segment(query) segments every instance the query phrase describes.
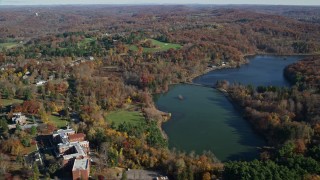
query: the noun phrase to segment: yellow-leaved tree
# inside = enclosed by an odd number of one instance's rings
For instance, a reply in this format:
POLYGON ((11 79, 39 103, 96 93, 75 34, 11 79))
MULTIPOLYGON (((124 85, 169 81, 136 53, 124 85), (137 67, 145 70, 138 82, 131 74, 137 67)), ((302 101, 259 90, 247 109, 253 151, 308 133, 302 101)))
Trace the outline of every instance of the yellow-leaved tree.
POLYGON ((45 124, 49 123, 49 117, 47 113, 44 109, 40 109, 39 112, 40 119, 45 123, 47 123, 45 124))

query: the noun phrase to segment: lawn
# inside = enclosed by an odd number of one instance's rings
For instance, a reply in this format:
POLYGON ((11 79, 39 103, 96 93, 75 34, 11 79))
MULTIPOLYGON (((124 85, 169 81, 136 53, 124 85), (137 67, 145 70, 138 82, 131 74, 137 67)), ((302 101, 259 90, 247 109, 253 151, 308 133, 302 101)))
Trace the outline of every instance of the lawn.
POLYGON ((59 117, 54 115, 50 115, 49 117, 49 121, 53 123, 59 128, 61 128, 66 127, 67 121, 62 119, 59 117))
POLYGON ((23 103, 23 100, 17 99, 0 99, 0 105, 5 106, 6 106, 14 104, 19 104, 23 103))
POLYGON ((79 46, 82 46, 83 47, 88 45, 92 42, 97 40, 94 38, 85 38, 85 39, 80 42, 79 41, 79 46))
MULTIPOLYGON (((144 41, 150 40, 152 41, 152 45, 154 45, 157 47, 153 48, 143 48, 143 52, 153 52, 166 51, 170 49, 180 49, 182 46, 178 44, 168 43, 162 42, 152 39, 147 39, 144 41)), ((131 45, 129 48, 130 50, 137 51, 138 49, 139 48, 135 45, 131 45)))
POLYGON ((114 122, 116 126, 117 126, 122 123, 125 122, 129 123, 134 124, 144 123, 145 122, 145 118, 143 116, 141 112, 137 111, 119 110, 115 111, 112 111, 108 113, 105 117, 106 121, 109 123, 110 123, 114 122))
POLYGON ((18 43, 12 42, 8 42, 6 43, 0 43, 0 50, 3 48, 9 49, 14 47, 18 45, 18 43))

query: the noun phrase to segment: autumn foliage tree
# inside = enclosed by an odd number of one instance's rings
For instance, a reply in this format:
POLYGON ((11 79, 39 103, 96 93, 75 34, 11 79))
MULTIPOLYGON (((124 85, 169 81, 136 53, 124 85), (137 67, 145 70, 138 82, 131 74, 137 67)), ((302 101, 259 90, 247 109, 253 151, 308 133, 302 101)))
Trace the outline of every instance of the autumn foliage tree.
POLYGON ((2 142, 2 149, 6 152, 11 154, 12 155, 17 155, 21 154, 24 148, 19 139, 12 138, 7 140, 6 140, 2 142))

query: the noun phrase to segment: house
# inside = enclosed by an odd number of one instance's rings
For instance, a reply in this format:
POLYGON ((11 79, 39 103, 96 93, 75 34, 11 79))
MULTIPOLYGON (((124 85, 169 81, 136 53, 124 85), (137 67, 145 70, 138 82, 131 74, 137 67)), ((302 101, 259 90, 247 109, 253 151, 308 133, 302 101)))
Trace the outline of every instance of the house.
POLYGON ((21 125, 26 124, 26 120, 27 120, 26 116, 22 115, 22 113, 20 112, 18 113, 13 113, 12 121, 14 124, 18 124, 21 125))
POLYGON ((56 75, 51 75, 47 78, 50 80, 54 80, 55 76, 56 75))
POLYGON ((25 80, 26 79, 30 76, 26 75, 23 75, 25 76, 21 77, 25 80))
POLYGON ((88 158, 83 158, 85 159, 76 159, 74 162, 74 164, 72 170, 72 174, 73 180, 85 180, 89 179, 90 167, 90 162, 88 158))
POLYGON ((26 79, 32 74, 28 71, 26 71, 23 77, 23 79, 26 79))
POLYGON ((44 85, 47 81, 41 80, 37 82, 36 85, 36 86, 40 86, 44 85))
POLYGON ((94 59, 94 57, 93 56, 89 56, 88 60, 89 59, 91 61, 95 60, 94 59))
POLYGON ((16 128, 16 124, 9 124, 8 127, 9 130, 14 129, 16 128))

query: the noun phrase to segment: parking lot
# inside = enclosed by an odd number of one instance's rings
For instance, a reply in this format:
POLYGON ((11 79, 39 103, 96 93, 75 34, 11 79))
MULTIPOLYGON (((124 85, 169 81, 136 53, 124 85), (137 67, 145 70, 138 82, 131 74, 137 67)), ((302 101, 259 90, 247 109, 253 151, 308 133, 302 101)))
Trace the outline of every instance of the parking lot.
POLYGON ((126 171, 127 175, 127 179, 130 180, 168 180, 168 177, 160 173, 155 171, 143 170, 130 170, 126 171))

